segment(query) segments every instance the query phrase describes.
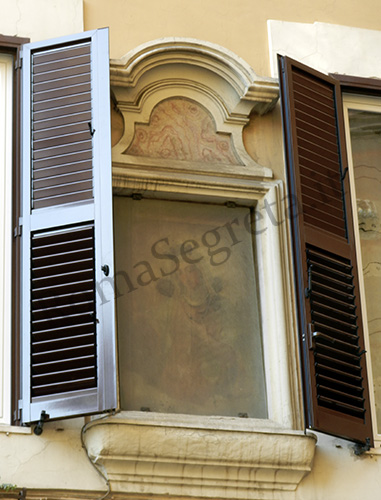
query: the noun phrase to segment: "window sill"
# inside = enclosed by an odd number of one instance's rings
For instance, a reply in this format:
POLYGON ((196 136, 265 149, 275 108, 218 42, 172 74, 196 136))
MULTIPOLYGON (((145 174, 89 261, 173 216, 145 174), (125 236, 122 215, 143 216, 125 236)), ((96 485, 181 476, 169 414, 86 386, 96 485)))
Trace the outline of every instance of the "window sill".
POLYGON ((10 425, 0 424, 0 433, 4 433, 8 435, 11 434, 31 434, 33 430, 29 427, 14 426, 10 425))
POLYGON ((310 472, 315 450, 316 436, 282 428, 271 421, 222 417, 205 417, 134 412, 122 412, 110 417, 94 420, 87 425, 84 435, 84 442, 90 458, 95 465, 105 471, 113 492, 170 495, 204 498, 217 497, 223 499, 254 499, 260 497, 264 499, 274 499, 274 492, 283 492, 283 496, 295 490, 304 476, 310 472))

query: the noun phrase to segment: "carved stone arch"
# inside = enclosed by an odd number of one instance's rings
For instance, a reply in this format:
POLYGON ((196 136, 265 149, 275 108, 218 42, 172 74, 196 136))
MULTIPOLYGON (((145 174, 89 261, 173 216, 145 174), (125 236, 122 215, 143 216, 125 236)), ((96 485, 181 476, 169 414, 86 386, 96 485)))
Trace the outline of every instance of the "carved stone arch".
POLYGON ((247 63, 231 52, 217 45, 192 39, 182 38, 165 38, 144 44, 130 52, 118 60, 111 60, 111 89, 116 107, 123 116, 124 126, 118 142, 113 148, 113 164, 115 168, 135 167, 169 169, 243 177, 271 178, 273 174, 270 169, 255 162, 247 152, 243 144, 242 133, 243 128, 248 122, 251 111, 263 114, 271 110, 276 104, 279 94, 278 83, 274 79, 257 76, 247 63), (157 153, 153 156, 148 150, 136 155, 137 149, 130 146, 136 139, 137 126, 152 131, 152 114, 159 104, 172 99, 182 99, 192 102, 209 113, 214 127, 215 143, 219 145, 220 137, 229 137, 231 151, 236 160, 224 162, 217 154, 206 155, 207 161, 201 156, 183 155, 177 158, 163 158, 157 153))

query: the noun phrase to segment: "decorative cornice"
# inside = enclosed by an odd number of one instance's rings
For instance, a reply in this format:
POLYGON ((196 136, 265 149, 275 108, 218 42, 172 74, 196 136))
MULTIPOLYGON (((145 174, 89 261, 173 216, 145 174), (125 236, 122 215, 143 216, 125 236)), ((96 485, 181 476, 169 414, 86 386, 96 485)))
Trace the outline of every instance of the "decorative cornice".
POLYGON ((226 81, 239 94, 241 99, 251 101, 260 114, 264 114, 275 106, 279 96, 279 86, 276 79, 258 76, 246 62, 234 53, 216 44, 191 38, 173 37, 168 37, 143 44, 128 53, 120 59, 111 59, 110 64, 111 86, 137 87, 138 81, 148 72, 158 67, 179 64, 191 67, 203 68, 217 75, 226 81))
MULTIPOLYGON (((250 114, 254 111, 261 115, 273 109, 279 97, 279 86, 275 79, 257 76, 248 64, 230 51, 214 44, 186 38, 166 38, 146 43, 128 53, 121 60, 111 60, 111 89, 116 107, 122 114, 124 121, 124 131, 118 143, 113 147, 113 161, 128 164, 139 164, 139 160, 125 153, 134 137, 136 123, 148 124, 154 107, 163 100, 175 97, 180 97, 192 100, 203 106, 212 116, 216 126, 216 132, 231 135, 235 150, 243 167, 243 173, 265 178, 272 177, 272 170, 256 163, 248 154, 243 144, 242 135, 243 127, 248 123, 250 114)), ((217 164, 216 172, 220 170, 217 164)))

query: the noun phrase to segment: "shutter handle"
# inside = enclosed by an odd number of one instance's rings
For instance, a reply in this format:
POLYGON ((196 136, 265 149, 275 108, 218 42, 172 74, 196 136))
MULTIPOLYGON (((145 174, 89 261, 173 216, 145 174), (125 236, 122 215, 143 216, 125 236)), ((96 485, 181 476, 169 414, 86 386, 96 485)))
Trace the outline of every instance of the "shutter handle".
POLYGON ((94 135, 96 130, 94 128, 93 130, 92 123, 90 122, 88 122, 89 132, 90 130, 90 134, 93 138, 93 134, 94 135))
POLYGON ((101 269, 105 275, 106 276, 108 276, 110 271, 110 269, 108 265, 103 265, 101 268, 101 269))

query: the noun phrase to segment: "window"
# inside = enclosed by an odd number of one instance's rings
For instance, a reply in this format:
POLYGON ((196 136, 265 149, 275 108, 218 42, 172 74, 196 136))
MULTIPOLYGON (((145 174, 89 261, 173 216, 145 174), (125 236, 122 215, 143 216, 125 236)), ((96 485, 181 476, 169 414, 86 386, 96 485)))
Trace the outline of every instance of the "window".
POLYGON ((118 270, 127 270, 128 281, 119 284, 119 296, 117 300, 120 368, 121 408, 127 410, 145 409, 158 412, 209 415, 247 416, 257 418, 267 418, 267 408, 262 346, 262 336, 258 297, 257 256, 255 250, 255 235, 250 207, 227 207, 223 205, 147 199, 137 200, 117 196, 114 201, 116 264, 118 270))
POLYGON ((355 219, 358 230, 358 250, 359 266, 362 270, 363 299, 366 312, 366 326, 365 330, 369 339, 369 348, 371 359, 370 383, 374 392, 374 423, 375 435, 380 435, 380 425, 381 421, 380 408, 380 369, 378 360, 380 347, 379 338, 378 298, 380 291, 380 280, 378 258, 380 250, 380 224, 379 220, 380 202, 379 191, 377 187, 379 183, 379 162, 381 155, 379 136, 381 128, 381 104, 380 97, 375 96, 344 93, 344 103, 350 172, 352 176, 352 192, 353 204, 357 204, 357 212, 355 219))
MULTIPOLYGON (((244 497, 252 485, 248 478, 256 476, 256 489, 294 489, 310 468, 316 441, 301 430, 297 348, 293 328, 290 280, 290 265, 285 216, 286 199, 281 181, 273 180, 271 170, 255 162, 245 151, 241 133, 253 109, 260 114, 272 109, 278 97, 277 83, 257 77, 248 66, 210 43, 201 51, 193 39, 168 49, 161 40, 159 50, 147 51, 130 65, 140 75, 126 85, 124 70, 114 69, 113 93, 127 124, 113 154, 115 206, 122 205, 116 224, 117 240, 150 233, 154 241, 147 244, 156 264, 139 255, 144 239, 126 250, 134 253, 118 269, 116 287, 113 282, 113 239, 111 181, 107 31, 101 30, 63 39, 24 45, 22 54, 23 122, 22 208, 15 216, 15 234, 21 243, 20 297, 14 302, 21 312, 21 336, 15 335, 15 352, 21 356, 21 389, 17 408, 22 424, 117 409, 117 377, 113 302, 121 283, 132 289, 134 322, 138 328, 142 305, 136 297, 146 290, 168 304, 166 308, 157 307, 156 319, 149 317, 142 331, 146 337, 162 311, 170 311, 159 333, 160 355, 173 361, 173 372, 160 375, 168 380, 179 367, 175 362, 182 345, 172 324, 192 330, 188 338, 198 352, 183 361, 191 377, 200 377, 196 403, 178 396, 179 388, 175 383, 163 407, 158 399, 146 402, 138 390, 130 400, 131 388, 121 383, 122 406, 134 409, 101 421, 122 430, 123 440, 138 435, 136 442, 150 446, 151 430, 158 438, 158 450, 144 461, 150 472, 137 475, 134 461, 141 459, 140 451, 125 446, 115 459, 115 448, 123 442, 112 430, 104 449, 111 445, 112 468, 121 466, 122 487, 135 493, 148 486, 149 494, 167 491, 158 462, 173 464, 172 494, 183 494, 184 477, 192 478, 198 497, 218 482, 222 497, 244 497), (190 158, 168 160, 160 154, 149 158, 141 153, 141 142, 133 141, 138 107, 142 104, 141 125, 146 125, 156 106, 174 99, 212 117, 216 129, 202 137, 210 145, 190 158), (275 438, 278 453, 262 462, 262 451, 275 438), (191 440, 195 451, 191 468, 186 467, 191 440), (194 297, 208 300, 205 320, 205 300, 196 306, 196 316, 193 322, 194 297), (178 273, 172 273, 167 265, 181 259, 178 273), (240 449, 248 448, 244 475, 240 449), (174 62, 181 51, 190 55, 179 64, 174 62), (194 478, 194 465, 208 472, 194 478), (119 229, 128 213, 128 233, 119 229), (220 447, 209 446, 218 431, 220 447), (226 488, 226 479, 238 477, 231 488, 226 488), (206 408, 205 400, 213 396, 216 400, 206 408), (163 237, 159 224, 167 218, 163 237), (289 456, 296 450, 296 459, 290 464, 289 456), (155 412, 143 413, 148 404, 155 412), (220 354, 216 369, 214 353, 220 354), (235 328, 228 326, 234 316, 235 328), (231 139, 234 148, 225 147, 231 139)), ((146 353, 135 351, 136 358, 121 368, 122 378, 138 380, 152 377, 152 367, 146 362, 145 375, 136 374, 146 353)), ((87 428, 85 441, 92 456, 91 434, 99 429, 100 419, 87 428)), ((131 355, 128 336, 121 343, 119 364, 131 355)), ((119 245, 116 256, 121 263, 125 256, 119 245)), ((106 459, 97 453, 100 464, 106 459)))

